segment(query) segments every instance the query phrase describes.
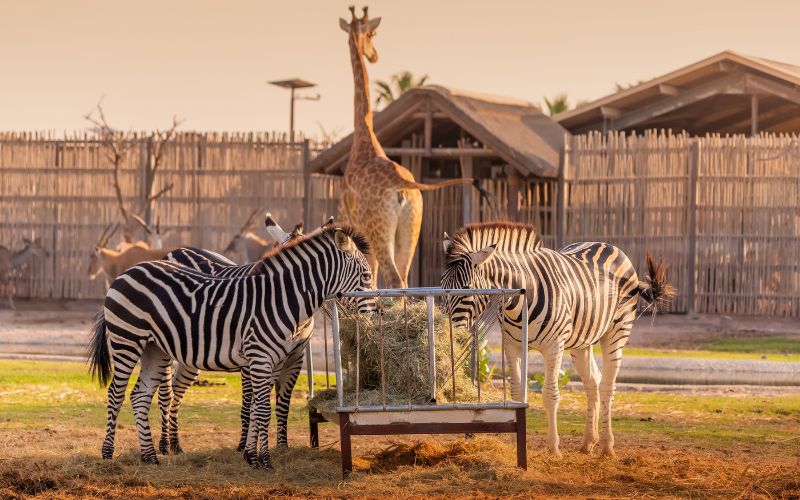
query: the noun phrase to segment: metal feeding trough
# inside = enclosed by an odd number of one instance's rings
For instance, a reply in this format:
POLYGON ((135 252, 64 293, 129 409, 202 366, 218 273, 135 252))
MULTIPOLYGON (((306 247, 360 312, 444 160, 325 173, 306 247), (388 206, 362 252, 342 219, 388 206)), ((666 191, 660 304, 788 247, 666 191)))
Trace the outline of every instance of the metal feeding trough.
MULTIPOLYGON (((318 424, 322 422, 339 423, 343 476, 347 476, 352 470, 351 437, 366 435, 506 433, 516 433, 517 466, 526 469, 526 427, 527 391, 523 391, 520 401, 511 399, 506 387, 505 366, 503 362, 500 374, 502 381, 502 401, 481 401, 481 384, 477 383, 477 398, 473 401, 456 401, 455 371, 465 368, 460 364, 469 353, 472 379, 475 383, 479 344, 478 324, 485 334, 488 326, 497 321, 508 298, 523 294, 521 345, 527 345, 528 334, 527 303, 523 289, 472 289, 450 290, 438 288, 404 288, 345 293, 343 297, 354 298, 363 297, 411 299, 424 299, 427 309, 428 352, 418 354, 427 357, 431 404, 414 404, 409 400, 407 404, 386 404, 385 385, 381 372, 381 388, 384 404, 374 405, 359 404, 357 383, 355 393, 355 404, 346 404, 344 381, 351 376, 361 381, 358 374, 360 353, 357 345, 355 351, 355 370, 344 371, 342 364, 342 347, 339 326, 340 308, 334 300, 326 306, 324 334, 326 380, 329 380, 327 321, 329 316, 332 327, 332 342, 337 400, 336 410, 320 411, 309 405, 310 440, 312 447, 319 447, 318 424), (450 379, 453 384, 453 401, 437 404, 436 351, 445 346, 436 345, 434 298, 446 296, 491 296, 485 312, 475 320, 470 333, 472 338, 461 357, 457 356, 453 338, 452 322, 448 320, 449 334, 450 379)), ((313 397, 313 366, 310 348, 307 348, 307 367, 309 378, 309 398, 313 397)), ((527 349, 522 349, 521 380, 527 380, 527 349)), ((381 347, 381 370, 383 373, 384 355, 381 347)), ((505 348, 501 334, 501 349, 505 348)))

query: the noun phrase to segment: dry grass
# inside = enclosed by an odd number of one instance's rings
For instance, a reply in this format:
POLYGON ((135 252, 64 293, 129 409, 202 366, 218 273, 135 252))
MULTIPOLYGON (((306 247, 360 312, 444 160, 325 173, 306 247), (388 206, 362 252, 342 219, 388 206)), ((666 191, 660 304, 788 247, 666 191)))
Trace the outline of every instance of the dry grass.
MULTIPOLYGON (((101 432, 52 431, 52 441, 34 440, 37 433, 28 433, 5 443, 27 447, 23 453, 19 447, 0 463, 0 498, 20 498, 34 496, 49 498, 97 497, 102 498, 218 498, 222 497, 249 498, 269 496, 401 496, 531 496, 556 498, 683 497, 718 498, 796 498, 800 493, 797 459, 778 453, 763 455, 739 449, 707 450, 688 447, 662 439, 648 439, 622 445, 615 460, 566 450, 561 460, 539 451, 529 451, 528 472, 514 467, 515 451, 508 438, 491 435, 468 439, 385 440, 377 438, 358 438, 354 474, 348 481, 341 481, 338 451, 330 447, 315 451, 301 445, 294 434, 291 449, 274 451, 275 470, 270 472, 248 468, 232 449, 233 441, 221 447, 203 449, 201 433, 194 431, 185 441, 194 445, 184 456, 165 458, 160 466, 139 465, 131 432, 123 440, 124 453, 112 461, 100 461, 95 450, 101 439, 101 432)), ((326 427, 322 443, 330 443, 335 439, 332 426, 326 427)), ((541 450, 542 438, 529 438, 529 450, 541 450)), ((567 440, 567 447, 575 449, 577 440, 567 440)))

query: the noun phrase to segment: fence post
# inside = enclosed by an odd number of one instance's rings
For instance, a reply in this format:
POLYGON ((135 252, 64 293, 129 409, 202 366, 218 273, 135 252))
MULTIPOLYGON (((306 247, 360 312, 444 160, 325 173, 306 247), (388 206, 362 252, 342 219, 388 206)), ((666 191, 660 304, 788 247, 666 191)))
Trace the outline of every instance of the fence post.
POLYGON ((305 221, 306 227, 316 227, 314 223, 311 220, 312 202, 313 196, 311 182, 310 157, 310 150, 309 139, 307 138, 303 140, 302 152, 303 174, 304 189, 303 194, 304 198, 303 215, 303 220, 305 221))
POLYGON ((687 314, 695 314, 695 295, 697 284, 696 270, 697 248, 697 196, 699 149, 698 139, 691 139, 689 151, 689 184, 687 192, 688 199, 688 255, 687 278, 688 289, 687 300, 687 314))
POLYGON ((563 147, 560 152, 559 165, 559 171, 557 187, 556 228, 556 248, 559 249, 565 245, 566 207, 567 200, 566 187, 566 172, 568 161, 568 151, 570 136, 569 134, 565 134, 563 147))

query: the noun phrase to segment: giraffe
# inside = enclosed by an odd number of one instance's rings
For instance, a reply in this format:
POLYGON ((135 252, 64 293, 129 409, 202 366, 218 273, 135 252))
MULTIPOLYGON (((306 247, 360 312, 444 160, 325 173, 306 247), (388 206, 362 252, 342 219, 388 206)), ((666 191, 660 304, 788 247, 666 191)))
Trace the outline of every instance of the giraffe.
POLYGON ((372 41, 381 18, 369 19, 368 8, 364 6, 362 18, 356 16, 354 7, 350 7, 351 21, 340 18, 340 28, 348 34, 350 55, 354 78, 354 126, 353 141, 344 176, 344 188, 339 203, 339 218, 366 236, 371 248, 369 263, 375 277, 381 269, 388 287, 407 287, 407 279, 418 240, 422 221, 423 205, 421 191, 471 183, 485 196, 477 180, 467 178, 453 179, 433 184, 418 183, 409 169, 388 158, 373 129, 373 115, 370 103, 369 83, 365 60, 374 63, 379 59, 372 41))

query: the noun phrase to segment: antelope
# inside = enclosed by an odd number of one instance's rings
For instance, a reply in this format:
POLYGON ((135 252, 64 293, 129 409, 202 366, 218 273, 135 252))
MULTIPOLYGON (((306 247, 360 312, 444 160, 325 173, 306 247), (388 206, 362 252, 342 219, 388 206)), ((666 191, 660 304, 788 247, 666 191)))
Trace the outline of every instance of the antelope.
POLYGON ((107 288, 115 278, 131 267, 141 262, 159 260, 172 250, 172 248, 165 249, 161 248, 156 249, 146 248, 135 244, 123 251, 118 251, 107 248, 108 242, 119 227, 119 224, 110 224, 105 229, 93 250, 88 267, 88 277, 93 281, 101 272, 105 274, 105 280, 107 288))
MULTIPOLYGON (((253 262, 261 258, 264 253, 272 248, 272 244, 261 238, 252 232, 255 226, 256 217, 260 210, 256 209, 250 215, 247 220, 238 233, 232 239, 223 251, 226 256, 231 257, 238 254, 241 261, 248 262, 253 262)), ((267 223, 268 231, 271 226, 267 223)), ((267 222, 265 217, 265 223, 267 222)))
POLYGON ((43 256, 49 258, 50 254, 41 244, 41 238, 35 238, 32 240, 23 237, 22 240, 24 244, 23 249, 14 251, 0 244, 0 282, 6 285, 8 297, 9 305, 11 309, 16 309, 13 300, 16 290, 12 274, 13 271, 32 261, 33 258, 43 256))

